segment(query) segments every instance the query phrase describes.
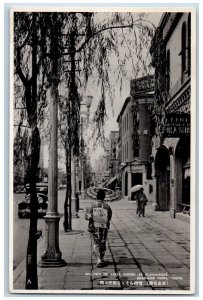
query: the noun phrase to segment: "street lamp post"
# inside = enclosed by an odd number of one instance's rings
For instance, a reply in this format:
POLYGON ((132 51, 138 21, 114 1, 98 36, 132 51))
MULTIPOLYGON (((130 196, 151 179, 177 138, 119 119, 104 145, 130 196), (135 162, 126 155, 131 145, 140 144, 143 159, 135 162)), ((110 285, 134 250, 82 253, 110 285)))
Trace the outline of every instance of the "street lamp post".
POLYGON ((50 151, 49 162, 49 179, 48 188, 49 208, 47 213, 45 217, 44 217, 46 224, 47 249, 45 253, 41 258, 41 264, 40 262, 41 267, 58 267, 63 266, 67 263, 60 257, 62 256, 59 247, 59 223, 60 217, 57 210, 58 201, 57 196, 57 100, 53 91, 51 93, 50 102, 51 118, 52 122, 51 135, 50 151))
POLYGON ((48 189, 48 196, 49 202, 48 207, 48 211, 45 217, 46 227, 46 236, 47 248, 45 252, 41 257, 41 267, 60 267, 65 265, 66 263, 62 258, 61 252, 59 248, 59 225, 60 217, 58 211, 58 193, 57 189, 58 171, 58 143, 57 145, 58 137, 58 105, 57 101, 58 95, 58 85, 57 81, 58 61, 58 39, 56 14, 53 14, 53 24, 55 25, 53 29, 53 33, 51 41, 51 52, 50 54, 52 58, 51 66, 52 70, 52 82, 50 90, 50 109, 51 131, 51 135, 49 157, 49 166, 48 189))

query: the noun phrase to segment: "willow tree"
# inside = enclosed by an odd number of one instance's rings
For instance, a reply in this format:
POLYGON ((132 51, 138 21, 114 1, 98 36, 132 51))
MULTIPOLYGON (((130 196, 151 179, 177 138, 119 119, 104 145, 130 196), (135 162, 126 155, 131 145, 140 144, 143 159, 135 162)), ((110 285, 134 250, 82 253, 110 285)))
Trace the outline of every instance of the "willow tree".
MULTIPOLYGON (((115 93, 114 84, 119 85, 122 90, 123 78, 136 78, 138 74, 147 75, 150 73, 150 60, 148 56, 148 51, 155 28, 153 24, 147 20, 146 14, 128 13, 106 13, 84 12, 71 12, 73 13, 64 14, 63 25, 61 29, 62 43, 60 50, 64 49, 60 54, 63 67, 66 72, 65 80, 68 94, 64 103, 64 97, 60 105, 61 116, 60 120, 63 121, 65 116, 67 123, 67 130, 61 129, 61 137, 65 146, 67 162, 66 162, 68 178, 70 177, 70 149, 73 148, 73 153, 78 154, 80 134, 79 127, 79 117, 80 99, 78 89, 85 88, 92 77, 95 77, 94 84, 100 97, 100 99, 92 121, 93 127, 93 136, 96 144, 98 142, 102 143, 104 136, 104 126, 107 115, 106 110, 106 102, 110 100, 112 104, 117 105, 114 101, 115 93), (64 105, 69 113, 67 119, 67 113, 63 115, 64 105), (110 79, 114 76, 114 82, 110 79)), ((71 196, 70 180, 67 181, 69 191, 67 191, 64 209, 65 220, 64 221, 64 230, 68 229, 68 216, 66 207, 67 201, 71 196)), ((71 203, 71 198, 68 202, 71 203)))
MULTIPOLYGON (((99 141, 103 135, 103 127, 107 115, 106 110, 106 104, 109 100, 112 105, 116 105, 115 94, 115 85, 119 85, 121 90, 123 86, 123 79, 127 78, 131 79, 135 78, 139 75, 143 76, 151 73, 151 62, 148 51, 155 28, 151 22, 147 20, 147 15, 135 13, 117 13, 75 13, 74 21, 75 43, 75 52, 76 60, 80 61, 80 73, 76 74, 78 86, 80 85, 83 77, 82 85, 87 86, 89 80, 93 77, 95 86, 100 99, 93 119, 94 127, 94 136, 96 141, 99 141)), ((69 27, 72 28, 73 24, 69 21, 69 27)), ((70 56, 71 51, 68 51, 70 56)))
MULTIPOLYGON (((103 127, 106 115, 106 99, 115 105, 114 99, 115 95, 115 84, 122 88, 123 79, 127 77, 130 79, 136 78, 140 73, 143 76, 151 73, 151 63, 148 50, 156 27, 147 19, 147 15, 142 13, 112 13, 72 12, 74 13, 64 14, 64 19, 62 31, 64 50, 60 55, 63 59, 64 68, 68 61, 71 65, 71 71, 69 71, 68 82, 67 87, 74 98, 72 111, 72 118, 77 114, 79 105, 78 88, 82 85, 87 86, 88 82, 92 77, 96 78, 94 82, 100 97, 99 103, 93 119, 95 126, 95 134, 96 140, 100 140, 103 134, 103 127), (110 79, 114 75, 114 82, 110 79), (77 63, 79 70, 76 68, 77 63)), ((77 140, 77 127, 74 129, 76 134, 75 139, 77 140)))
POLYGON ((50 35, 49 26, 51 20, 49 14, 18 12, 14 12, 14 88, 14 100, 15 124, 18 128, 18 134, 22 132, 22 137, 25 136, 29 142, 30 146, 28 150, 29 169, 30 199, 30 222, 26 264, 26 289, 38 289, 37 272, 37 240, 39 237, 39 232, 37 229, 38 207, 38 203, 36 187, 38 166, 40 155, 40 130, 45 119, 45 108, 47 104, 46 96, 46 92, 50 84, 49 71, 50 60, 48 56, 49 46, 46 38, 50 35))

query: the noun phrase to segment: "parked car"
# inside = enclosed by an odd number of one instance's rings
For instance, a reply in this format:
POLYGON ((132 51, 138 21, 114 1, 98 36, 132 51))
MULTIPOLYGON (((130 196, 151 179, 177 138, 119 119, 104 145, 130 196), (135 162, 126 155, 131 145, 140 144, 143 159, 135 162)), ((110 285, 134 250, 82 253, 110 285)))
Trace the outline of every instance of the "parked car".
MULTIPOLYGON (((48 184, 46 183, 37 183, 36 186, 37 191, 38 207, 38 217, 42 217, 42 216, 46 215, 47 210, 48 206, 48 184)), ((29 217, 30 215, 30 184, 26 184, 25 189, 25 193, 26 193, 24 201, 18 202, 18 217, 20 218, 29 217)))

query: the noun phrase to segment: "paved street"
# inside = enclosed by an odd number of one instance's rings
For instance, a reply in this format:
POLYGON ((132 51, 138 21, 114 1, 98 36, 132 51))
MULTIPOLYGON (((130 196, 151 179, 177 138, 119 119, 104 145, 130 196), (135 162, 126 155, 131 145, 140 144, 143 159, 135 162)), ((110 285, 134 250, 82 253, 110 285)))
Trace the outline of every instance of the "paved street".
MULTIPOLYGON (((68 233, 64 233, 61 219, 59 236, 60 242, 60 248, 63 258, 67 263, 66 267, 58 268, 42 268, 38 267, 38 280, 39 290, 60 290, 63 292, 73 290, 132 290, 146 291, 174 290, 189 290, 189 269, 190 263, 189 254, 189 241, 190 237, 189 230, 189 224, 182 221, 170 218, 168 212, 155 212, 151 210, 151 205, 147 205, 146 218, 139 218, 136 214, 135 203, 122 199, 121 201, 115 202, 110 204, 113 211, 113 216, 110 230, 108 236, 107 249, 105 258, 106 262, 106 266, 102 268, 96 268, 96 259, 93 254, 90 234, 86 231, 88 222, 84 220, 84 209, 79 211, 80 219, 73 219, 73 231, 68 233)), ((25 285, 25 262, 24 260, 14 272, 14 289, 24 289, 25 285)), ((44 236, 38 245, 38 253, 39 261, 46 248, 45 245, 45 238, 44 236)), ((91 203, 87 201, 83 201, 79 204, 81 208, 88 207, 91 203)))

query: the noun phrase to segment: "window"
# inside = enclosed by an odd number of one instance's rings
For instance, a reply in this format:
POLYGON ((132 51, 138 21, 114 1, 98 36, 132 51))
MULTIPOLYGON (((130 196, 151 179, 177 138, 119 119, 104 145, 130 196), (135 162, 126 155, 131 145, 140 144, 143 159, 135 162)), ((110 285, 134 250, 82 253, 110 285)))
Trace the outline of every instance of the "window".
POLYGON ((170 89, 170 50, 167 51, 166 64, 166 89, 168 93, 170 89))
POLYGON ((182 82, 183 82, 185 78, 186 64, 186 23, 184 22, 182 26, 181 39, 181 64, 182 82))

